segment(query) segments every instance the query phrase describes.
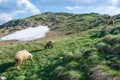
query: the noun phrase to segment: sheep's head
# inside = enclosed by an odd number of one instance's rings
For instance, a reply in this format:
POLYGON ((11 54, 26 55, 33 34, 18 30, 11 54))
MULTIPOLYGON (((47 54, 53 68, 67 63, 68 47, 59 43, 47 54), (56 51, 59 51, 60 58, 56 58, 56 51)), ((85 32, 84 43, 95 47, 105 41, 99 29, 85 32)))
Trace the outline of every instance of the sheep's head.
POLYGON ((54 41, 52 40, 49 41, 52 43, 54 43, 54 41))
POLYGON ((31 58, 33 57, 31 53, 29 56, 29 59, 33 59, 31 58))

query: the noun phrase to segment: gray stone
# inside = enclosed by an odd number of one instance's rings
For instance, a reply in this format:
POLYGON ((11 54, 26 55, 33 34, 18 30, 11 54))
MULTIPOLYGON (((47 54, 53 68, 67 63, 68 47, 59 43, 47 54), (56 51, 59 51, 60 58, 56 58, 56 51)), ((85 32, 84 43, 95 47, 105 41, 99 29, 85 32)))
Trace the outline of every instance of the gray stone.
POLYGON ((0 77, 0 80, 5 80, 7 78, 5 77, 0 77))

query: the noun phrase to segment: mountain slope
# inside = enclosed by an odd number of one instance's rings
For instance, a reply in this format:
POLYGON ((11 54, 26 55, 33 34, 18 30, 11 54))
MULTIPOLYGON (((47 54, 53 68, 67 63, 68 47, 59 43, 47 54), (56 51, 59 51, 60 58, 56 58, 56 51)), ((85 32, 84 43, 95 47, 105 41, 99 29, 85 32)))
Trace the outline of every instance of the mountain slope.
MULTIPOLYGON (((111 28, 102 29, 98 28, 99 29, 92 29, 76 35, 69 37, 55 39, 55 44, 54 48, 50 49, 44 49, 44 45, 47 40, 28 42, 24 43, 22 42, 18 42, 5 44, 1 46, 0 47, 1 52, 0 53, 1 54, 0 59, 0 76, 3 76, 7 78, 7 80, 12 80, 10 79, 19 80, 39 80, 37 79, 46 80, 67 80, 65 79, 72 80, 115 80, 120 80, 120 74, 119 70, 120 68, 119 64, 120 60, 119 47, 120 46, 119 42, 119 38, 120 32, 114 33, 106 32, 106 34, 102 33, 103 34, 99 35, 102 30, 107 31, 111 28), (32 61, 29 60, 21 66, 20 70, 17 70, 15 66, 14 58, 13 57, 16 52, 23 49, 27 50, 33 54, 33 58, 32 61), (111 58, 107 60, 106 61, 106 57, 112 55, 116 55, 117 58, 111 58)), ((117 27, 118 32, 119 31, 120 31, 120 27, 117 27)), ((112 28, 116 28, 116 27, 112 27, 112 28)))
POLYGON ((0 31, 2 32, 1 33, 5 32, 8 33, 8 34, 17 30, 19 30, 30 27, 31 26, 45 25, 51 28, 51 30, 59 32, 60 31, 61 31, 65 34, 69 34, 78 33, 82 31, 86 31, 85 30, 100 26, 105 25, 106 23, 106 17, 109 15, 101 15, 96 13, 84 14, 80 14, 64 13, 55 13, 47 12, 42 14, 36 15, 22 19, 14 20, 8 22, 3 24, 3 25, 0 26, 0 28, 4 29, 0 31))
MULTIPOLYGON (((27 42, 0 42, 0 76, 4 77, 8 80, 12 80, 10 79, 17 80, 120 80, 120 30, 119 19, 119 15, 115 15, 114 18, 116 22, 114 25, 108 26, 106 24, 106 18, 104 18, 108 15, 101 15, 93 13, 89 14, 78 14, 58 13, 45 13, 43 14, 34 16, 26 18, 24 19, 26 20, 30 20, 32 25, 33 20, 34 20, 37 16, 39 20, 41 16, 45 21, 41 20, 40 23, 38 19, 37 25, 38 24, 43 24, 48 25, 51 29, 52 27, 52 31, 58 31, 67 33, 73 30, 73 34, 69 36, 58 36, 60 37, 49 36, 49 38, 46 38, 39 40, 27 42), (17 51, 25 49, 29 51, 33 55, 33 59, 32 60, 28 60, 19 68, 21 69, 17 71, 14 59, 14 55, 17 51), (44 49, 44 47, 45 43, 50 39, 54 39, 55 43, 54 47, 51 49, 44 49), (52 21, 48 21, 52 18, 56 18, 59 22, 53 25, 49 24, 52 23, 54 19, 52 21), (97 26, 93 25, 93 23, 98 21, 99 24, 97 26), (87 27, 91 24, 92 25, 91 27, 87 27), (63 16, 64 20, 61 20, 63 16)), ((19 26, 12 26, 11 28, 15 29, 17 27, 21 27, 19 26)), ((3 28, 0 30, 8 30, 4 28, 3 28)), ((9 25, 7 28, 9 29, 9 25)))

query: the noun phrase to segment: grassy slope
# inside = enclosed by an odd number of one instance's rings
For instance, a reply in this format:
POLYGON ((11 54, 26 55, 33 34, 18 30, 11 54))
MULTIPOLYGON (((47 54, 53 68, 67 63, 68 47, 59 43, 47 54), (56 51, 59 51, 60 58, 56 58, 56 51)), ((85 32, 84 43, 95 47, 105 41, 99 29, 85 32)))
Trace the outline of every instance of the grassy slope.
MULTIPOLYGON (((102 15, 95 13, 84 14, 80 14, 64 13, 55 13, 47 12, 49 13, 45 13, 36 15, 22 19, 14 20, 8 22, 3 24, 4 25, 0 25, 0 28, 2 28, 0 31, 1 34, 8 34, 16 31, 19 30, 23 29, 23 27, 28 25, 29 22, 29 26, 28 27, 35 25, 35 24, 40 25, 46 25, 52 29, 54 31, 61 31, 65 33, 63 34, 75 34, 80 32, 83 31, 96 27, 102 25, 104 25, 106 22, 105 23, 107 15, 102 15)), ((27 28, 26 26, 25 28, 27 28)))
MULTIPOLYGON (((72 37, 67 37, 63 38, 55 39, 55 46, 53 49, 49 49, 45 50, 44 47, 45 41, 37 41, 22 43, 1 44, 0 49, 0 76, 5 76, 9 80, 13 79, 14 80, 34 80, 38 79, 43 80, 73 80, 73 78, 76 80, 90 80, 90 75, 87 75, 88 72, 94 73, 98 67, 106 72, 110 75, 115 76, 120 76, 120 74, 119 69, 113 68, 109 66, 110 63, 115 62, 120 62, 120 54, 117 59, 112 61, 106 61, 105 58, 108 55, 113 54, 110 52, 111 53, 105 51, 104 46, 106 49, 106 44, 109 50, 113 49, 115 46, 119 52, 119 46, 120 44, 118 43, 113 46, 108 43, 104 43, 102 40, 106 34, 104 36, 104 33, 99 33, 103 30, 105 30, 103 25, 105 25, 105 21, 104 16, 102 16, 98 14, 83 14, 79 15, 75 14, 59 13, 54 14, 48 13, 50 14, 43 14, 34 16, 27 18, 24 19, 29 20, 33 23, 38 21, 39 24, 46 24, 50 26, 51 27, 53 26, 52 30, 73 34, 73 33, 75 34, 70 36, 72 37), (16 70, 15 65, 14 59, 14 55, 17 51, 25 49, 32 53, 34 57, 33 57, 32 61, 28 60, 25 64, 22 65, 20 70, 16 70), (88 50, 92 51, 89 56, 90 57, 86 57, 82 55, 83 50, 88 50), (52 24, 53 16, 57 21, 58 19, 58 24, 51 25, 52 24), (97 50, 96 46, 99 42, 100 43, 99 47, 104 50, 102 52, 97 50), (90 67, 88 69, 87 66, 84 70, 83 66, 86 64, 90 67)), ((119 24, 119 15, 116 15, 115 18, 116 22, 114 26, 115 28, 116 26, 115 33, 110 35, 114 36, 112 37, 116 36, 119 38, 120 33, 119 24)), ((1 29, 0 33, 4 32, 9 33, 9 29, 14 29, 19 27, 8 27, 10 28, 5 28, 1 29)))
MULTIPOLYGON (((25 43, 16 43, 0 46, 0 50, 4 52, 0 52, 0 76, 5 76, 9 80, 13 79, 14 80, 39 80, 64 80, 68 79, 69 80, 75 78, 75 80, 90 80, 89 76, 86 75, 82 67, 85 63, 89 65, 89 66, 92 71, 96 70, 94 69, 97 65, 101 65, 101 69, 102 69, 108 73, 115 76, 118 75, 120 76, 120 72, 115 69, 112 69, 108 66, 103 63, 105 63, 105 59, 104 58, 107 53, 101 54, 101 52, 98 52, 95 46, 97 43, 101 41, 102 37, 93 37, 92 35, 96 34, 96 31, 99 31, 99 29, 94 30, 93 28, 92 30, 88 31, 86 31, 83 33, 75 35, 72 37, 67 37, 62 39, 56 40, 55 41, 55 46, 53 49, 49 49, 45 50, 44 47, 44 41, 31 42, 25 43), (33 58, 31 61, 29 60, 25 63, 22 65, 20 70, 16 70, 15 65, 14 58, 13 58, 15 53, 19 50, 22 50, 25 49, 32 53, 33 54, 33 58), (81 54, 83 50, 92 50, 92 52, 88 58, 86 58, 81 54)), ((119 62, 119 59, 118 60, 119 62)))

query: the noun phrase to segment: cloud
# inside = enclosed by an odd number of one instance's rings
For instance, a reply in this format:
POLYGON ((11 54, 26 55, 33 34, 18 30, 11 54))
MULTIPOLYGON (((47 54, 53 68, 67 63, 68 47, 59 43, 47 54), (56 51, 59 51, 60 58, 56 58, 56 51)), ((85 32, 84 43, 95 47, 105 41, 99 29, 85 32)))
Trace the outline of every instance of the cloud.
POLYGON ((44 0, 38 0, 37 5, 43 7, 60 7, 73 6, 77 6, 75 5, 85 7, 91 6, 95 7, 100 6, 111 5, 115 4, 114 5, 120 1, 120 0, 46 0, 48 1, 44 0))
POLYGON ((120 8, 113 6, 107 6, 95 7, 97 8, 90 6, 92 7, 79 7, 79 9, 69 10, 68 8, 68 11, 75 13, 91 13, 91 12, 103 14, 115 15, 120 13, 120 8))
POLYGON ((70 10, 79 9, 81 7, 79 6, 72 6, 74 7, 67 6, 66 9, 70 10))
POLYGON ((94 10, 99 13, 106 14, 115 15, 120 13, 120 8, 115 6, 106 6, 102 7, 99 7, 95 9, 94 10))
POLYGON ((73 6, 74 5, 71 0, 66 0, 68 1, 64 0, 46 0, 48 1, 44 0, 38 0, 37 5, 37 6, 44 7, 56 7, 67 6, 73 6), (72 4, 71 5, 71 3, 72 3, 72 4), (68 4, 69 4, 70 5, 68 5, 68 4))
POLYGON ((37 5, 42 11, 49 10, 47 11, 62 12, 68 12, 79 13, 83 13, 88 12, 86 13, 90 12, 88 13, 92 12, 96 12, 96 13, 98 12, 102 14, 111 14, 109 15, 119 14, 120 6, 120 0, 38 0, 37 5))
POLYGON ((0 23, 6 22, 13 19, 12 16, 6 13, 0 13, 0 20, 1 18, 0 23))
POLYGON ((114 5, 118 4, 119 0, 111 0, 113 5, 114 5))
POLYGON ((73 10, 72 11, 72 12, 81 13, 88 13, 92 12, 104 14, 108 14, 112 15, 119 14, 120 13, 120 9, 119 4, 120 6, 120 0, 82 0, 78 2, 78 0, 76 0, 72 2, 76 5, 72 6, 65 6, 65 8, 69 11, 73 10))
POLYGON ((28 0, 19 0, 17 1, 18 5, 18 6, 23 7, 24 7, 26 8, 22 10, 24 11, 25 10, 27 10, 33 13, 33 14, 37 14, 40 13, 39 9, 28 0))
POLYGON ((12 19, 12 15, 11 17, 10 15, 5 13, 1 13, 0 18, 1 19, 5 20, 3 21, 7 20, 11 20, 12 19))
POLYGON ((40 10, 33 4, 28 0, 0 0, 0 18, 3 20, 0 22, 11 20, 14 18, 18 18, 23 17, 34 15, 40 13, 40 10))

